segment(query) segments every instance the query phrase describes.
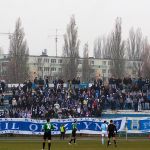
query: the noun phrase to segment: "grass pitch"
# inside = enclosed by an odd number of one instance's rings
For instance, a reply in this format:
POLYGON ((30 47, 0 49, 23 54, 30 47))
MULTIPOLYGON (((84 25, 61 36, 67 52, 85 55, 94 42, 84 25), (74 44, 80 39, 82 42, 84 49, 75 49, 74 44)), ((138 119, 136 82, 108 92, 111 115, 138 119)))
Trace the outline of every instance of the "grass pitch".
MULTIPOLYGON (((117 147, 118 148, 115 148, 113 142, 112 143, 107 149, 106 145, 106 141, 104 146, 97 140, 81 140, 77 141, 77 144, 68 145, 68 140, 63 141, 59 141, 59 140, 52 141, 52 145, 51 150, 104 150, 108 149, 125 150, 150 150, 150 140, 138 140, 140 139, 132 141, 118 140, 117 147)), ((42 148, 42 141, 36 140, 38 141, 32 140, 1 140, 0 143, 0 150, 41 150, 42 148)), ((46 150, 47 150, 47 142, 46 144, 46 150)))

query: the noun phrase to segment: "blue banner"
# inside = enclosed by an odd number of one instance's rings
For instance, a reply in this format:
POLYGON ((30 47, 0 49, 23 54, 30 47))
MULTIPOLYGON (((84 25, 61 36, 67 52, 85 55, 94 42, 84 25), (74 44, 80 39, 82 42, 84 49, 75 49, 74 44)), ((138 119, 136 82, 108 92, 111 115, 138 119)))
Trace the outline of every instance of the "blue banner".
MULTIPOLYGON (((0 134, 12 133, 15 134, 31 134, 42 135, 43 133, 42 131, 44 123, 46 123, 46 121, 40 120, 29 119, 19 118, 12 118, 14 119, 8 118, 1 118, 0 121, 0 134)), ((60 127, 63 123, 65 126, 66 130, 66 134, 71 134, 72 124, 75 120, 77 120, 77 126, 78 130, 77 133, 92 134, 101 134, 101 125, 104 120, 91 118, 76 118, 78 119, 51 119, 51 123, 54 125, 55 129, 56 130, 52 131, 52 134, 60 134, 60 127)), ((120 131, 124 130, 125 124, 125 118, 121 118, 119 119, 114 119, 114 123, 116 124, 118 130, 120 131)), ((104 119, 108 122, 109 122, 109 119, 104 119)))
POLYGON ((133 117, 129 117, 127 120, 127 125, 128 133, 146 133, 150 132, 150 118, 146 117, 139 118, 137 117, 131 118, 133 117))
MULTIPOLYGON (((43 133, 42 131, 44 123, 46 123, 46 121, 44 120, 38 120, 23 118, 0 118, 0 134, 12 133, 15 134, 30 134, 34 135, 34 134, 38 135, 42 135, 43 133)), ((77 125, 78 129, 77 133, 90 134, 101 134, 101 125, 103 122, 105 120, 109 123, 110 119, 104 119, 86 118, 80 118, 72 119, 74 118, 70 119, 51 119, 52 124, 54 125, 55 129, 56 130, 52 131, 52 134, 60 134, 60 127, 63 123, 65 125, 66 129, 66 134, 71 134, 72 124, 76 119, 77 121, 77 125)), ((123 131, 127 131, 127 133, 149 133, 150 131, 150 118, 146 117, 142 117, 138 118, 139 117, 131 117, 127 118, 123 117, 124 118, 118 118, 114 119, 114 122, 117 127, 118 131, 123 131), (125 127, 127 127, 126 130, 125 129, 125 127)))

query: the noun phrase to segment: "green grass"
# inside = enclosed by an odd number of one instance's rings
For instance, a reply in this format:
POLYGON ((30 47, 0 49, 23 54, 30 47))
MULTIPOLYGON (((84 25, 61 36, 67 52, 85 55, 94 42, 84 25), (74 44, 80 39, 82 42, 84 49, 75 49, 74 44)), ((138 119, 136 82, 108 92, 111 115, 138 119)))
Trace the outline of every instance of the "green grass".
MULTIPOLYGON (((101 145, 100 141, 96 140, 81 140, 76 142, 78 143, 76 144, 68 145, 68 141, 52 141, 52 145, 51 150, 103 150, 107 149, 126 150, 149 150, 150 148, 150 142, 149 140, 145 140, 129 141, 120 140, 119 139, 117 148, 114 147, 113 142, 109 147, 109 148, 106 147, 106 143, 105 145, 101 145)), ((3 140, 5 141, 0 141, 0 150, 41 150, 42 146, 42 141, 32 141, 26 140, 22 141, 16 140, 3 140)), ((46 150, 47 150, 47 143, 46 145, 46 150)))

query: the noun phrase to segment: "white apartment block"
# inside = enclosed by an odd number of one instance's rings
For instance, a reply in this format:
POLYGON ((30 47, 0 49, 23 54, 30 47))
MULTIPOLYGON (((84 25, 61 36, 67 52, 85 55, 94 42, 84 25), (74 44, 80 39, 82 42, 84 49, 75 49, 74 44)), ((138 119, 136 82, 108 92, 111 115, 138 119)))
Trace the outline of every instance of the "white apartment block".
MULTIPOLYGON (((62 67, 64 58, 63 57, 49 56, 48 56, 46 52, 43 52, 42 55, 38 56, 31 55, 30 54, 28 63, 30 72, 30 78, 33 79, 36 77, 40 77, 44 78, 48 76, 51 79, 49 80, 53 80, 59 78, 62 72, 62 67)), ((107 59, 96 59, 92 57, 89 57, 89 64, 91 69, 92 75, 90 75, 94 78, 98 76, 99 76, 103 79, 106 80, 110 77, 111 77, 110 67, 111 65, 111 60, 107 59)), ((126 67, 126 75, 132 76, 133 77, 137 77, 138 75, 138 71, 137 66, 140 66, 141 61, 129 61, 127 59, 125 63, 126 67)), ((8 57, 8 55, 2 54, 1 53, 0 60, 0 75, 2 79, 4 75, 5 76, 6 71, 6 67, 9 60, 8 57)), ((79 58, 78 63, 78 71, 77 75, 82 79, 82 68, 83 58, 79 58)))
MULTIPOLYGON (((62 72, 62 68, 63 60, 68 58, 66 58, 53 56, 42 55, 40 56, 34 56, 30 55, 29 60, 29 65, 30 71, 33 76, 43 77, 43 78, 47 76, 52 80, 59 78, 59 74, 60 76, 62 72)), ((108 59, 96 59, 92 57, 89 57, 89 64, 92 71, 92 77, 96 78, 94 77, 100 76, 102 79, 107 80, 111 75, 110 67, 112 62, 108 59)), ((141 63, 140 61, 132 61, 126 60, 125 63, 125 68, 126 76, 137 77, 138 75, 138 70, 141 63)), ((79 76, 82 80, 82 68, 83 58, 79 58, 78 63, 78 71, 77 76, 79 76)))

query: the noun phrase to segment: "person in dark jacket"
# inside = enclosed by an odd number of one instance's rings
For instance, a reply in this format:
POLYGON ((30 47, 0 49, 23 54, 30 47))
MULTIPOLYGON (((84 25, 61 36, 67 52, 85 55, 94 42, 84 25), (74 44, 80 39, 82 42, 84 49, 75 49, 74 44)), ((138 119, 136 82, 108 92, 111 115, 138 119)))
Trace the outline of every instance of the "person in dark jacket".
POLYGON ((117 129, 113 122, 113 120, 110 120, 110 124, 109 124, 107 129, 108 133, 108 141, 107 145, 108 147, 110 143, 110 139, 113 138, 113 140, 116 148, 116 146, 117 146, 115 137, 117 133, 117 129))

